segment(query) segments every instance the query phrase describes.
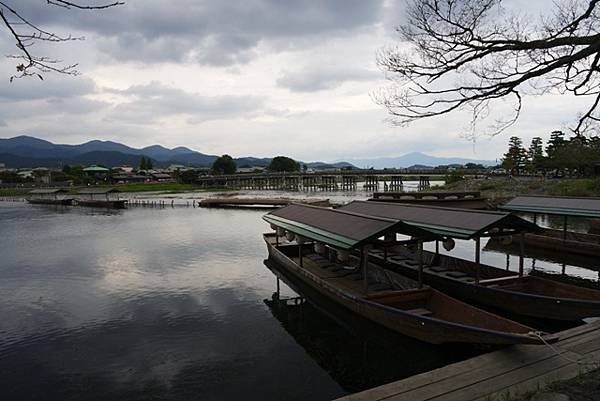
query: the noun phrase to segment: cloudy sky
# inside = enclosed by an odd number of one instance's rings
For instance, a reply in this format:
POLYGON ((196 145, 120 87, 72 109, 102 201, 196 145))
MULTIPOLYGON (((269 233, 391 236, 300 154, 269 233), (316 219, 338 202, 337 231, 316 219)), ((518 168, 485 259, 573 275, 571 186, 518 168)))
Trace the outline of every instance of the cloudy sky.
MULTIPOLYGON (((482 135, 474 144, 460 136, 468 124, 468 115, 461 113, 420 122, 401 128, 390 125, 385 111, 373 102, 371 95, 386 85, 383 74, 375 64, 375 53, 384 46, 402 45, 394 29, 403 22, 402 0, 256 0, 234 1, 212 0, 126 0, 126 5, 102 11, 89 12, 63 9, 47 5, 45 0, 8 0, 34 23, 44 28, 64 35, 85 36, 86 40, 38 47, 35 51, 63 59, 67 63, 79 63, 80 76, 68 77, 45 74, 45 80, 23 79, 8 83, 15 67, 14 59, 0 59, 0 138, 28 134, 59 143, 79 143, 94 139, 118 141, 136 147, 159 144, 169 147, 184 146, 206 153, 239 156, 270 156, 282 154, 306 161, 321 160, 325 161, 399 155, 414 151, 440 156, 459 156, 480 159, 496 159, 504 152, 510 135, 520 135, 526 143, 536 134, 547 138, 551 130, 563 127, 573 120, 578 105, 558 95, 527 98, 520 123, 494 139, 482 135)), ((544 0, 512 0, 506 4, 536 14, 544 0)), ((14 41, 3 28, 0 43, 3 55, 14 53, 14 41)))

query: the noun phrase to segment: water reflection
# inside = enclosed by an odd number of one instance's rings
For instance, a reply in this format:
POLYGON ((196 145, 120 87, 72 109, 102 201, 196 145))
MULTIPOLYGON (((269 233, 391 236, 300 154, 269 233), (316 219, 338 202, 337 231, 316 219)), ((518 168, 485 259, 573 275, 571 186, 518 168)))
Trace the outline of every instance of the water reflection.
POLYGON ((400 335, 354 314, 325 298, 309 286, 290 276, 273 261, 268 259, 263 262, 277 277, 276 290, 271 297, 264 301, 283 326, 319 365, 326 369, 339 384, 348 392, 357 392, 424 372, 491 350, 491 347, 479 348, 464 344, 434 345, 424 343, 412 338, 400 335), (280 279, 294 292, 285 289, 282 295, 280 279))
POLYGON ((259 212, 179 209, 132 209, 117 213, 92 213, 76 208, 60 211, 17 204, 0 204, 0 299, 0 390, 3 400, 81 399, 92 400, 121 399, 136 400, 159 399, 178 400, 201 399, 235 400, 249 397, 263 400, 304 399, 328 400, 346 393, 281 327, 261 301, 271 294, 272 275, 262 264, 266 251, 260 234, 266 229, 259 212))

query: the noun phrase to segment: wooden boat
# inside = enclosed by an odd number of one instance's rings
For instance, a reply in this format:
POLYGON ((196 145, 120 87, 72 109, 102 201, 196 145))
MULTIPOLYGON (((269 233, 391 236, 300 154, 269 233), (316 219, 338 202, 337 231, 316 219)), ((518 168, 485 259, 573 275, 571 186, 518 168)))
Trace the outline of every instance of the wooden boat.
POLYGON ((501 209, 516 212, 533 214, 534 222, 538 214, 560 216, 564 219, 562 230, 546 228, 541 232, 533 234, 526 234, 525 241, 527 245, 534 246, 544 249, 551 249, 562 252, 567 252, 597 257, 600 253, 600 235, 595 235, 594 228, 594 220, 600 218, 600 198, 590 197, 558 197, 536 196, 517 196, 499 208, 501 209), (583 217, 588 218, 591 224, 591 233, 587 234, 568 231, 568 217, 583 217))
POLYGON ((42 188, 40 189, 35 189, 30 192, 31 197, 27 198, 28 203, 33 204, 58 205, 68 206, 73 204, 73 198, 61 197, 68 193, 67 189, 59 188, 42 188))
POLYGON ((401 192, 375 192, 369 201, 378 202, 384 202, 410 204, 429 206, 447 207, 480 210, 489 208, 486 198, 482 197, 479 191, 469 191, 459 192, 437 191, 401 192))
POLYGON ((110 195, 118 194, 120 191, 113 188, 105 188, 102 187, 98 188, 87 188, 79 191, 79 194, 83 196, 75 200, 76 205, 86 207, 90 207, 114 209, 122 209, 126 208, 127 200, 122 200, 118 199, 118 195, 115 197, 110 195), (97 199, 99 195, 101 199, 97 199))
MULTIPOLYGON (((416 282, 400 275, 385 271, 374 264, 369 265, 369 285, 366 289, 361 281, 361 274, 338 263, 333 263, 309 249, 304 249, 300 255, 298 244, 277 245, 276 234, 265 234, 264 238, 267 245, 270 258, 279 264, 281 268, 315 290, 325 297, 361 316, 399 333, 433 344, 460 342, 488 344, 514 344, 518 343, 541 344, 543 339, 532 328, 474 307, 450 297, 430 287, 416 288, 416 282), (383 275, 385 280, 377 279, 383 275)), ((553 341, 550 337, 545 341, 553 341)))
POLYGON ((117 209, 125 209, 127 205, 128 200, 109 200, 87 199, 78 199, 75 201, 77 206, 90 207, 102 208, 117 209))
MULTIPOLYGON (((547 261, 552 263, 565 265, 581 267, 595 271, 600 271, 600 262, 597 256, 584 255, 556 250, 557 249, 541 248, 533 246, 524 248, 524 257, 532 259, 535 261, 547 261)), ((506 255, 520 256, 520 246, 518 242, 513 242, 509 244, 504 244, 499 238, 490 238, 485 245, 483 249, 485 251, 506 255)))
POLYGON ((330 205, 329 199, 300 199, 278 198, 250 198, 228 197, 213 197, 200 200, 198 203, 200 207, 211 208, 233 208, 254 209, 279 208, 294 203, 301 203, 316 206, 329 207, 330 205))
POLYGON ((588 219, 589 225, 590 223, 589 233, 592 234, 596 234, 600 235, 600 218, 595 218, 597 219, 588 219))
POLYGON ((559 230, 555 229, 545 228, 541 233, 529 233, 525 234, 525 244, 529 247, 534 247, 556 251, 598 257, 600 254, 600 235, 559 230))
MULTIPOLYGON (((423 282, 460 299, 514 314, 554 320, 574 321, 589 317, 600 316, 600 291, 580 287, 534 276, 519 276, 512 272, 487 265, 480 264, 480 282, 476 284, 476 264, 465 260, 424 251, 423 256, 426 266, 423 271, 423 282)), ((392 269, 413 278, 418 276, 418 265, 415 254, 402 247, 398 247, 393 251, 388 251, 386 256, 384 250, 372 250, 369 257, 392 269)))

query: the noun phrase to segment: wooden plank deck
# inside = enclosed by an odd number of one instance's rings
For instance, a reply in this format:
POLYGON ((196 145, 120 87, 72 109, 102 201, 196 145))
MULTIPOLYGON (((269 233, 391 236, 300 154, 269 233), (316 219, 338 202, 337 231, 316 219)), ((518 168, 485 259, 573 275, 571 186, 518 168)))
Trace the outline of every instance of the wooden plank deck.
POLYGON ((547 346, 529 345, 512 346, 405 379, 341 398, 335 401, 423 401, 427 400, 436 401, 489 401, 509 399, 525 392, 538 389, 554 381, 569 379, 600 366, 600 320, 558 334, 560 340, 553 345, 553 349, 547 346))

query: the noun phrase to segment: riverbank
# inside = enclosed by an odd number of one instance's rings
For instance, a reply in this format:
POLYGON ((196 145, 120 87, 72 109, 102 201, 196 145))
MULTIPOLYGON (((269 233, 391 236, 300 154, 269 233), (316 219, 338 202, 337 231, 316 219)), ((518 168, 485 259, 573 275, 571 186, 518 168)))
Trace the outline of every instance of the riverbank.
POLYGON ((561 196, 600 196, 600 178, 588 179, 545 179, 537 177, 487 177, 485 178, 469 178, 444 185, 441 189, 451 191, 480 191, 483 197, 487 198, 494 205, 502 203, 507 199, 519 195, 538 195, 561 196))

